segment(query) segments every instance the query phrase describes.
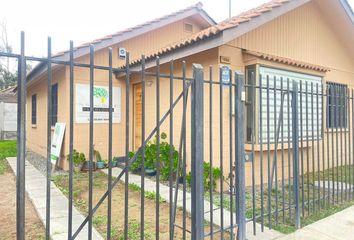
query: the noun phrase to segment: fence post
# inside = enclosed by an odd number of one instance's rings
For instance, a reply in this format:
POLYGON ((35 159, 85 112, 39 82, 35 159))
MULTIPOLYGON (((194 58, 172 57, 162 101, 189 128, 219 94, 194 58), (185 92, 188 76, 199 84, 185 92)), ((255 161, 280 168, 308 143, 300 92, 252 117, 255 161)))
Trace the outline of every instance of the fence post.
POLYGON ((193 81, 191 85, 191 111, 192 109, 191 118, 191 161, 192 183, 191 187, 192 207, 192 239, 196 240, 200 240, 204 238, 204 174, 204 117, 203 119, 204 111, 204 103, 203 84, 203 67, 198 64, 193 64, 193 81))
POLYGON ((294 193, 295 213, 295 226, 298 230, 299 229, 301 225, 300 219, 299 188, 299 152, 298 154, 299 148, 299 136, 298 113, 298 84, 294 81, 293 80, 292 102, 292 136, 293 158, 293 179, 294 177, 293 184, 294 193))
POLYGON ((25 139, 26 135, 25 130, 25 121, 26 123, 25 114, 26 92, 26 71, 25 48, 25 36, 24 32, 21 32, 21 55, 19 59, 18 66, 18 88, 17 99, 18 103, 17 120, 17 149, 16 190, 16 218, 17 236, 17 240, 25 240, 25 155, 26 143, 25 139))
POLYGON ((5 136, 4 131, 5 133, 4 124, 4 104, 5 106, 4 102, 0 102, 0 140, 4 140, 4 134, 5 136))
POLYGON ((244 83, 244 75, 236 72, 235 76, 236 82, 235 105, 235 137, 236 135, 235 144, 235 156, 236 176, 235 180, 236 192, 236 222, 238 226, 237 235, 238 240, 246 240, 246 231, 245 200, 245 158, 244 143, 245 139, 244 134, 244 104, 245 100, 244 83))

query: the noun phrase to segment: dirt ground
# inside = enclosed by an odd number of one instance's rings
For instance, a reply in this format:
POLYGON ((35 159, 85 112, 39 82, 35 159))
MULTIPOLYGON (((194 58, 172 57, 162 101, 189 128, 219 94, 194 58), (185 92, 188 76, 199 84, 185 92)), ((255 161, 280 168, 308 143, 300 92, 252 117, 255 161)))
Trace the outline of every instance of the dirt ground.
MULTIPOLYGON (((12 173, 8 172, 0 176, 0 185, 1 183, 0 192, 0 240, 9 240, 16 239, 16 191, 15 178, 12 173)), ((33 206, 30 201, 26 198, 26 207, 25 211, 26 217, 26 224, 25 228, 26 232, 26 239, 45 239, 44 236, 45 231, 43 226, 33 206)))
MULTIPOLYGON (((112 229, 111 231, 112 239, 119 240, 124 239, 124 198, 125 194, 124 189, 125 185, 121 183, 116 187, 114 189, 112 195, 112 229)), ((129 188, 129 202, 128 206, 129 222, 128 239, 131 240, 140 239, 140 216, 141 212, 140 191, 135 191, 129 188)), ((144 202, 144 239, 155 239, 156 234, 155 230, 156 226, 156 200, 145 197, 144 202)), ((87 213, 88 191, 87 176, 81 174, 78 176, 74 177, 74 193, 75 205, 79 208, 81 212, 87 213)), ((161 201, 159 211, 159 220, 160 224, 159 228, 160 240, 169 239, 169 204, 161 201)), ((93 217, 93 223, 96 229, 105 237, 107 232, 107 201, 104 201, 93 217)), ((104 194, 107 187, 107 176, 104 174, 94 174, 93 186, 94 206, 103 194, 104 194)), ((183 212, 181 209, 177 209, 176 220, 177 225, 182 226, 183 216, 183 212)), ((62 188, 67 186, 67 177, 61 177, 54 182, 62 188)), ((187 230, 186 235, 186 239, 191 239, 191 234, 187 232, 191 230, 191 219, 187 215, 186 222, 186 226, 187 230)), ((183 231, 177 227, 175 229, 175 239, 183 239, 183 231)), ((215 234, 213 239, 220 239, 220 234, 215 234)), ((224 239, 229 239, 229 235, 225 232, 224 239)), ((208 232, 208 228, 206 225, 205 232, 208 232)), ((214 230, 218 229, 216 226, 214 230)))

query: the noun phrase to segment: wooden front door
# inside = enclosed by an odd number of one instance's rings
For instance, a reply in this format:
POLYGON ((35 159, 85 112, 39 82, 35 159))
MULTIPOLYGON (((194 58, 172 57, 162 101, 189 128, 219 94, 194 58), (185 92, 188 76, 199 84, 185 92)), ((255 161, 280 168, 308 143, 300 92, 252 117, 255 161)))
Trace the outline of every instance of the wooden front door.
POLYGON ((134 85, 134 148, 137 149, 141 146, 141 141, 142 141, 141 137, 142 127, 142 87, 141 83, 134 85))

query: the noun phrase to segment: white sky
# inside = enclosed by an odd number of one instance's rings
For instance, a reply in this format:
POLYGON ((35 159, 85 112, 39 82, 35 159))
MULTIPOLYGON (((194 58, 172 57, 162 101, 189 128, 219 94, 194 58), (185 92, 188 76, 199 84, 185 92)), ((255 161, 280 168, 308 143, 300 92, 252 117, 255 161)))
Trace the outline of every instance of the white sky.
MULTIPOLYGON (((47 37, 52 36, 53 53, 63 50, 68 49, 70 40, 73 40, 75 45, 83 43, 147 21, 187 7, 198 2, 198 0, 30 0, 1 0, 0 21, 6 20, 10 44, 14 47, 14 52, 18 53, 19 49, 20 30, 26 31, 26 55, 45 56, 47 49, 47 37)), ((213 18, 218 22, 223 20, 228 17, 228 6, 229 0, 201 0, 204 9, 213 18)), ((232 16, 241 12, 257 6, 270 0, 232 0, 232 16)), ((354 5, 354 0, 347 0, 353 7, 354 5)))

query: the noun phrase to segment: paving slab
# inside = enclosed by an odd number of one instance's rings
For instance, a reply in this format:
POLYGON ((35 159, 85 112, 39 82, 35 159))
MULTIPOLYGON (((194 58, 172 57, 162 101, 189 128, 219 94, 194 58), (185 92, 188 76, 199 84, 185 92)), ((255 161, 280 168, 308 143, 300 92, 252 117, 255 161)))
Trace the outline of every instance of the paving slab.
MULTIPOLYGON (((46 177, 28 162, 26 160, 25 167, 25 171, 26 179, 25 183, 27 195, 34 206, 44 226, 46 223, 46 177)), ((51 184, 51 215, 50 219, 51 225, 50 233, 53 240, 62 240, 67 239, 68 217, 68 200, 54 184, 51 184)), ((73 232, 81 225, 85 218, 74 206, 73 211, 73 232)), ((88 228, 86 224, 76 239, 84 240, 88 239, 88 228)), ((6 158, 10 166, 16 176, 16 157, 6 158)), ((104 239, 93 227, 93 239, 98 240, 104 239)))
POLYGON ((329 239, 334 240, 350 240, 354 239, 354 206, 346 209, 321 220, 296 231, 296 232, 286 236, 278 238, 276 239, 283 240, 325 240, 329 239))
MULTIPOLYGON (((278 237, 284 236, 283 234, 278 232, 274 230, 264 229, 264 232, 261 232, 261 225, 257 223, 256 226, 256 230, 257 234, 253 236, 253 223, 249 221, 246 225, 246 235, 248 240, 269 240, 274 239, 278 237)), ((220 227, 221 223, 221 210, 217 206, 213 205, 213 224, 220 227)), ((162 184, 160 186, 160 196, 165 199, 167 203, 170 203, 169 195, 170 187, 162 184)), ((156 192, 156 182, 148 178, 145 178, 145 191, 156 192)), ((223 211, 224 229, 231 226, 231 212, 225 209, 223 211)), ((129 183, 133 183, 140 187, 141 185, 141 179, 140 175, 129 173, 129 183)), ((205 221, 210 221, 210 212, 206 212, 210 210, 210 202, 205 200, 204 202, 205 216, 205 221)), ((186 211, 191 214, 191 194, 187 192, 186 195, 186 211)), ((183 191, 178 189, 178 194, 177 207, 183 208, 183 191)), ((119 175, 122 171, 122 169, 118 167, 112 168, 112 176, 115 177, 119 175)), ((103 169, 102 172, 108 174, 108 169, 103 169)), ((125 178, 124 176, 120 179, 124 184, 125 178)), ((173 197, 176 192, 175 188, 173 188, 173 197)), ((234 222, 237 216, 234 213, 234 222)))

